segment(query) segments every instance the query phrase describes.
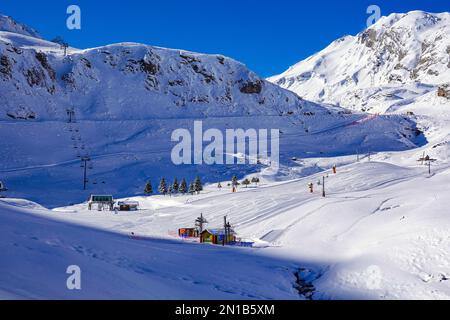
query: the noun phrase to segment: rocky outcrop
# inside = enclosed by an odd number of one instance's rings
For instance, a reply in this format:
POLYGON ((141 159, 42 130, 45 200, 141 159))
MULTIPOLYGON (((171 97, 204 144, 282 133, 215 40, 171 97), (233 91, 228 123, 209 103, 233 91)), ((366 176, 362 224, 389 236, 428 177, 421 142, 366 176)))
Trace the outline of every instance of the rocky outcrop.
POLYGON ((12 67, 13 63, 8 56, 4 55, 0 55, 0 77, 5 80, 7 80, 12 78, 12 67))
MULTIPOLYGON (((346 108, 361 111, 384 112, 391 108, 396 109, 414 100, 413 98, 436 92, 437 87, 450 81, 450 15, 446 13, 433 14, 420 11, 413 11, 405 14, 392 14, 379 20, 372 26, 355 36, 347 36, 333 42, 328 47, 305 60, 298 63, 280 75, 269 78, 268 80, 294 92, 305 99, 323 103, 336 104, 346 108)), ((445 94, 441 89, 440 94, 445 94)))
POLYGON ((262 91, 263 86, 263 82, 261 80, 257 80, 252 82, 251 81, 243 83, 240 87, 240 91, 245 94, 260 94, 262 91))
POLYGON ((438 88, 437 93, 438 97, 443 97, 449 99, 450 99, 450 85, 443 85, 438 88))

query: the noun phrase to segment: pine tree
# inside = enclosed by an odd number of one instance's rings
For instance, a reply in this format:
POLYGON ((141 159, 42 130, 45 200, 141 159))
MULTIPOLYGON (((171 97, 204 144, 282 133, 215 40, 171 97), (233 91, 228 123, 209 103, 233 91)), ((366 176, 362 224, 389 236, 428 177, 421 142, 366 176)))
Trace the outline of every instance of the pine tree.
POLYGON ((194 181, 194 191, 198 193, 201 193, 199 192, 203 191, 203 186, 201 181, 199 177, 197 176, 194 181))
POLYGON ((193 182, 191 182, 189 186, 189 192, 192 196, 195 192, 195 186, 193 182))
POLYGON ((162 178, 160 182, 158 190, 160 194, 166 195, 168 191, 166 183, 165 178, 162 178))
POLYGON ((145 194, 148 195, 152 194, 153 193, 153 189, 152 185, 150 181, 149 180, 146 184, 144 191, 145 194))
POLYGON ((253 177, 251 181, 253 183, 254 183, 257 187, 258 183, 260 183, 260 179, 257 177, 253 177))
POLYGON ((242 185, 246 186, 244 187, 246 188, 251 184, 250 180, 246 178, 242 183, 242 185))
POLYGON ((173 183, 172 186, 172 192, 175 194, 179 192, 179 184, 177 178, 175 178, 173 183))
POLYGON ((183 178, 180 185, 178 190, 180 193, 185 194, 188 192, 186 180, 183 178))

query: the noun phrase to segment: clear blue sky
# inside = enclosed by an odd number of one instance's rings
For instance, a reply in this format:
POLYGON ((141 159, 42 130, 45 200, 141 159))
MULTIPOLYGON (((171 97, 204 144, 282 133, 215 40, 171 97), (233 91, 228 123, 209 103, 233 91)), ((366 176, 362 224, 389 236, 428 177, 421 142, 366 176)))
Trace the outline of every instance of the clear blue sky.
POLYGON ((413 10, 422 10, 432 12, 450 11, 450 0, 444 0, 333 0, 270 0, 162 0, 158 1, 150 0, 46 0, 36 1, 0 0, 0 13, 12 16, 17 20, 37 29, 45 38, 51 39, 58 35, 64 36, 73 47, 85 48, 119 42, 130 41, 207 53, 220 53, 241 61, 263 77, 281 73, 291 65, 322 49, 332 41, 344 35, 355 34, 364 29, 368 16, 365 11, 370 4, 380 5, 383 16, 393 12, 405 12, 413 10), (72 4, 80 5, 82 12, 82 31, 69 31, 66 27, 66 8, 72 4))

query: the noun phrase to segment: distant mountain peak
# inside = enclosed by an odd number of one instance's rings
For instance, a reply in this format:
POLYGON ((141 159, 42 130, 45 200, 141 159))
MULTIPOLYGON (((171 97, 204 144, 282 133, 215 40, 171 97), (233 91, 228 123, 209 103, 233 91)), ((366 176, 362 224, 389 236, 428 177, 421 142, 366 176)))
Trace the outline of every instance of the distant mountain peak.
POLYGON ((280 75, 269 78, 268 80, 294 92, 308 100, 324 103, 338 104, 343 107, 365 111, 384 112, 403 98, 395 92, 400 88, 411 91, 413 95, 420 91, 420 94, 426 94, 445 84, 450 82, 450 13, 431 13, 420 11, 413 11, 405 14, 394 13, 381 19, 373 25, 355 36, 346 36, 335 41, 326 48, 305 60, 296 64, 280 75), (393 104, 383 102, 383 107, 374 106, 381 103, 385 95, 393 104), (372 99, 373 94, 377 94, 376 99, 372 99), (423 92, 425 85, 429 87, 423 92), (418 85, 421 90, 415 90, 418 85))
POLYGON ((15 33, 27 36, 29 36, 37 38, 42 38, 37 31, 23 24, 18 22, 11 17, 0 14, 0 31, 15 33))

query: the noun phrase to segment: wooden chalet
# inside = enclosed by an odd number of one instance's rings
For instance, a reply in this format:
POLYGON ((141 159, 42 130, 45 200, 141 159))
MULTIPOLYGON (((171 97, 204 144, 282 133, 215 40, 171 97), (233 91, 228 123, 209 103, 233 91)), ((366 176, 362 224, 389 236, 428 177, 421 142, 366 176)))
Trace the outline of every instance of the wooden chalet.
POLYGON ((235 242, 236 240, 236 234, 233 229, 229 229, 226 233, 226 229, 205 229, 200 235, 200 242, 203 243, 221 244, 226 243, 224 244, 235 242))
POLYGON ((199 233, 197 229, 195 228, 180 228, 178 231, 178 233, 179 237, 186 238, 194 238, 199 237, 199 233))
POLYGON ((140 205, 138 201, 121 201, 119 202, 118 203, 118 207, 119 211, 135 211, 139 210, 139 205, 140 205))

